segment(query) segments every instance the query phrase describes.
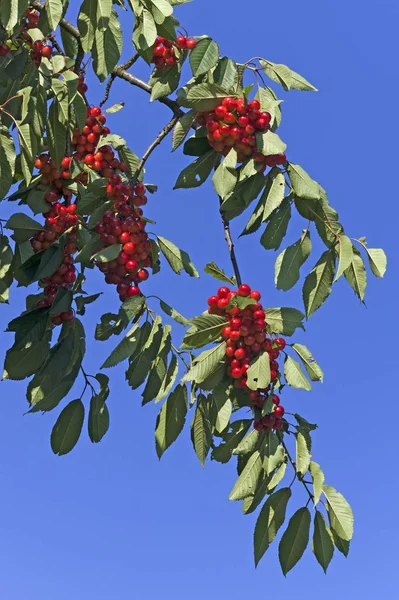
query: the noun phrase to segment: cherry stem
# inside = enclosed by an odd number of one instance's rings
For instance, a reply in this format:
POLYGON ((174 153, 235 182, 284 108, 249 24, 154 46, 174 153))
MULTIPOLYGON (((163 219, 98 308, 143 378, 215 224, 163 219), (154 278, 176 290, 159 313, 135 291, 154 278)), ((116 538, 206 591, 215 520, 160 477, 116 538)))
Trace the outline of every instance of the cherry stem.
POLYGON ((81 397, 82 398, 88 386, 91 390, 93 395, 94 395, 95 397, 96 393, 95 389, 88 379, 93 376, 91 376, 86 373, 82 365, 81 367, 81 371, 85 381, 85 386, 83 391, 81 397))
MULTIPOLYGON (((294 461, 282 437, 281 440, 281 445, 282 445, 291 464, 295 472, 295 477, 291 485, 295 480, 297 476, 296 466, 294 461)), ((309 489, 306 483, 301 479, 299 479, 303 485, 307 492, 309 496, 309 500, 308 503, 312 500, 314 503, 314 497, 312 493, 309 489)))
MULTIPOLYGON (((230 258, 233 268, 236 279, 237 284, 238 288, 242 283, 242 281, 235 251, 234 244, 232 239, 230 227, 229 223, 220 210, 222 223, 223 223, 225 238, 228 248, 230 258)), ((220 206, 222 204, 222 200, 219 195, 220 206)))

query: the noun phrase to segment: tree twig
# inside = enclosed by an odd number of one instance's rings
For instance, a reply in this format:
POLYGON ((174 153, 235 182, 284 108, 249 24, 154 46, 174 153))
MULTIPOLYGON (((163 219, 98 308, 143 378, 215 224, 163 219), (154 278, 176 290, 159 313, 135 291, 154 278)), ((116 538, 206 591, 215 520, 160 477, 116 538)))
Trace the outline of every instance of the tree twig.
MULTIPOLYGON (((242 282, 241 276, 235 252, 234 244, 232 239, 230 227, 229 223, 226 219, 220 210, 221 219, 223 224, 225 238, 228 248, 230 258, 233 268, 237 283, 237 286, 241 286, 242 282)), ((219 195, 220 206, 222 204, 222 200, 219 195)))
POLYGON ((147 149, 142 157, 134 174, 131 180, 131 185, 135 185, 144 167, 146 162, 152 153, 160 144, 163 140, 172 130, 180 118, 178 116, 174 116, 161 131, 155 139, 150 145, 147 149))
MULTIPOLYGON (((112 85, 115 80, 117 76, 115 73, 111 73, 111 74, 107 83, 103 100, 98 104, 101 108, 107 101, 109 97, 112 85)), ((122 69, 126 70, 130 68, 138 59, 140 55, 137 52, 134 56, 120 66, 122 69)))

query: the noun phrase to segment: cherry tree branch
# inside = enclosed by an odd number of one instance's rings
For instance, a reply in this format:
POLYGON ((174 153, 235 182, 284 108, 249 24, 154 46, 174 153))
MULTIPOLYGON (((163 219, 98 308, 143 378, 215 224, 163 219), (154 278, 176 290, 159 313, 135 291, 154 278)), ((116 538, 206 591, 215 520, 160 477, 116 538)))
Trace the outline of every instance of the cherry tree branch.
MULTIPOLYGON (((108 99, 110 94, 111 88, 116 78, 116 74, 115 73, 111 73, 110 77, 107 83, 105 92, 103 100, 99 103, 100 108, 101 107, 106 103, 108 99)), ((130 68, 138 59, 140 57, 139 53, 136 53, 133 57, 121 65, 119 66, 123 69, 126 70, 130 68)))
POLYGON ((160 145, 163 140, 172 130, 178 121, 180 116, 174 116, 161 131, 155 139, 150 145, 147 149, 143 155, 133 176, 131 181, 131 185, 133 185, 137 182, 138 178, 144 167, 146 162, 149 158, 153 151, 160 145))
MULTIPOLYGON (((222 211, 220 211, 221 218, 224 230, 225 239, 227 244, 231 263, 233 268, 237 283, 238 288, 242 284, 242 280, 235 251, 235 249, 228 220, 223 215, 222 211)), ((219 195, 220 206, 222 204, 222 200, 219 195)))

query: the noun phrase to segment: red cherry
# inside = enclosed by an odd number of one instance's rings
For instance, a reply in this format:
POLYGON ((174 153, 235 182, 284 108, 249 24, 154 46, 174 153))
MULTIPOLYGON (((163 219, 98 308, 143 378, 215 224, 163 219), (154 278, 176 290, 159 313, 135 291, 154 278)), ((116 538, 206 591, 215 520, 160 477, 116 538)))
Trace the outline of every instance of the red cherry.
POLYGON ((252 110, 256 111, 260 109, 260 102, 257 100, 255 99, 251 101, 247 104, 249 110, 252 110))
POLYGON ((242 369, 238 367, 234 368, 233 368, 231 372, 231 376, 235 379, 237 379, 241 378, 242 374, 242 369))
POLYGON ((253 425, 255 430, 257 431, 261 431, 263 428, 263 426, 262 421, 254 421, 253 425))
POLYGON ((137 274, 138 278, 140 281, 144 281, 148 279, 149 275, 148 271, 145 269, 140 269, 137 274))
POLYGON ((271 380, 274 381, 277 379, 278 375, 277 371, 272 369, 271 372, 271 380))
POLYGON ((226 356, 230 358, 232 358, 233 357, 235 353, 234 348, 230 347, 227 347, 225 353, 226 356))
POLYGON ((227 111, 226 107, 222 105, 220 105, 215 108, 215 115, 218 120, 223 120, 224 117, 227 111))
POLYGON ((242 360, 245 358, 246 354, 244 349, 242 348, 238 348, 234 353, 235 358, 238 360, 242 360))
POLYGON ((276 430, 280 430, 282 429, 284 424, 282 420, 280 419, 276 419, 274 426, 275 431, 276 430))
POLYGON ((238 341, 240 338, 240 332, 236 330, 232 330, 230 335, 230 339, 234 342, 238 341))
POLYGON ((234 317, 230 319, 230 325, 232 329, 240 329, 241 325, 241 319, 234 317))
POLYGON ((140 289, 136 286, 130 286, 127 291, 127 296, 130 297, 136 296, 140 294, 140 289))
POLYGON ((176 41, 177 45, 180 49, 182 49, 186 48, 186 44, 187 38, 184 36, 178 36, 176 41))
POLYGON ((230 336, 232 332, 230 327, 225 327, 222 331, 222 336, 226 339, 230 338, 230 336))
POLYGON ((280 404, 280 399, 278 395, 274 394, 273 393, 272 400, 273 404, 277 406, 280 404))
POLYGON ((10 49, 6 44, 1 44, 0 47, 0 56, 4 57, 5 56, 9 53, 10 49))
POLYGON ((96 106, 89 108, 89 114, 94 117, 98 117, 100 116, 102 112, 100 107, 96 106))
POLYGON ((275 338, 274 342, 278 347, 281 351, 282 350, 284 349, 286 345, 286 341, 282 338, 275 338))
POLYGON ((218 303, 218 308, 224 310, 228 305, 228 299, 226 298, 219 298, 218 303))
POLYGON ((222 298, 227 298, 230 292, 229 288, 225 287, 220 287, 217 292, 219 299, 222 298))
POLYGON ((186 48, 188 49, 192 49, 196 46, 197 42, 197 40, 193 39, 187 39, 186 42, 186 48))
POLYGON ((129 255, 133 254, 135 252, 136 248, 135 244, 132 242, 128 242, 124 244, 123 249, 124 252, 129 255))
POLYGON ((128 260, 125 264, 125 268, 127 272, 132 272, 136 271, 138 267, 138 263, 134 260, 128 260))
POLYGON ((238 289, 238 295, 245 297, 249 296, 251 292, 251 290, 250 286, 246 284, 242 284, 238 289))
POLYGON ((282 418, 285 412, 285 411, 284 407, 280 405, 281 406, 276 406, 276 407, 273 413, 276 418, 282 418))
POLYGON ((212 296, 208 298, 208 305, 211 306, 217 306, 218 304, 218 300, 219 300, 218 296, 212 296))
POLYGON ((264 428, 269 430, 272 429, 275 423, 275 416, 272 414, 267 414, 269 415, 265 415, 262 419, 262 424, 264 428))

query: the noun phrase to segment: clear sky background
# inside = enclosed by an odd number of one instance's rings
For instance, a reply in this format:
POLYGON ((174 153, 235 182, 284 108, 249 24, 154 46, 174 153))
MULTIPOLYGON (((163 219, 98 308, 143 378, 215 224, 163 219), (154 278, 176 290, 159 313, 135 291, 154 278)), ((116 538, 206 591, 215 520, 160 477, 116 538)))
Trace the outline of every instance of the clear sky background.
MULTIPOLYGON (((0 422, 0 599, 5 600, 131 600, 227 598, 237 600, 249 595, 314 600, 396 598, 397 504, 398 485, 395 470, 398 420, 396 351, 398 274, 397 227, 399 223, 396 186, 399 74, 397 56, 398 3, 394 0, 301 0, 287 0, 283 3, 197 0, 176 13, 191 35, 209 34, 220 43, 222 52, 241 62, 257 55, 292 66, 320 89, 319 94, 277 91, 285 101, 281 135, 288 144, 289 159, 302 165, 328 190, 331 204, 338 209, 349 236, 367 236, 371 247, 385 246, 389 260, 386 280, 371 279, 364 308, 344 281, 336 283, 331 299, 309 321, 306 333, 295 337, 309 346, 325 371, 325 383, 314 387, 314 393, 288 391, 284 405, 320 425, 314 436, 314 459, 322 465, 329 483, 344 493, 355 510, 355 534, 349 558, 335 557, 326 578, 310 551, 285 580, 281 573, 274 544, 256 570, 253 565, 252 538, 256 515, 242 516, 239 505, 226 499, 236 477, 234 464, 224 466, 209 462, 203 470, 192 450, 188 427, 159 463, 152 440, 157 408, 151 405, 141 408, 140 394, 127 388, 122 367, 111 370, 111 429, 100 445, 93 447, 85 434, 72 454, 59 459, 50 452, 49 435, 57 414, 26 416, 25 383, 1 383, 2 416, 0 422)), ((147 215, 157 221, 154 230, 189 251, 198 269, 211 259, 230 270, 211 182, 196 191, 171 191, 178 173, 188 161, 179 151, 170 155, 170 138, 148 164, 146 181, 159 184, 159 192, 149 200, 147 215)), ((171 116, 164 106, 148 104, 148 96, 127 84, 116 82, 110 103, 126 100, 126 109, 109 119, 113 132, 122 134, 140 155, 171 116)), ((262 291, 265 306, 301 306, 300 288, 286 294, 273 289, 274 254, 263 250, 254 235, 236 244, 244 279, 262 291)), ((200 313, 218 284, 206 274, 199 280, 174 276, 165 265, 163 272, 147 282, 145 292, 158 294, 188 317, 200 313)), ((101 314, 119 304, 112 288, 89 310, 86 320, 89 339, 101 314)), ((110 343, 90 342, 85 368, 94 374, 116 342, 114 337, 110 343)), ((0 307, 3 326, 23 309, 22 294, 13 292, 11 305, 0 307)), ((292 222, 287 241, 297 240, 301 225, 299 220, 292 222)), ((94 273, 90 292, 104 289, 102 275, 94 273)), ((91 100, 98 101, 103 94, 91 75, 91 100)), ((2 352, 13 343, 11 334, 1 333, 2 352)), ((140 65, 134 72, 145 79, 150 71, 140 65)), ((1 218, 8 217, 9 207, 1 205, 1 218)), ((314 263, 320 248, 314 235, 314 263)), ((132 52, 126 35, 126 57, 132 52)), ((242 222, 232 227, 238 234, 242 222)))

